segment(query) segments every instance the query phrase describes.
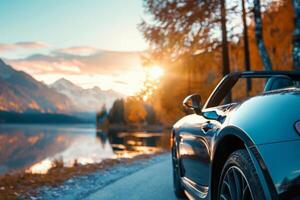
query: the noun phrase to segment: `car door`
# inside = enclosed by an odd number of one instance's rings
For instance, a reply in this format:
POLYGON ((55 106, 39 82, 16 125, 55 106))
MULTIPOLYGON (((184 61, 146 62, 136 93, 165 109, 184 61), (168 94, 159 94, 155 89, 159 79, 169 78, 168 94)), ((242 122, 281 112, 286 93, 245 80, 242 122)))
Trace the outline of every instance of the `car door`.
POLYGON ((220 124, 217 120, 212 119, 208 119, 202 115, 194 114, 187 118, 187 123, 181 127, 180 134, 179 151, 181 158, 181 163, 182 171, 184 178, 193 183, 195 183, 199 186, 207 187, 209 183, 209 179, 211 160, 211 145, 213 134, 217 131, 220 124))
MULTIPOLYGON (((228 94, 237 81, 240 75, 238 72, 233 74, 230 74, 222 79, 202 108, 200 112, 196 111, 197 114, 193 114, 185 117, 184 122, 181 123, 179 134, 179 143, 178 148, 180 157, 181 173, 183 179, 202 188, 197 188, 200 189, 207 190, 208 188, 210 178, 211 160, 212 138, 220 129, 221 123, 226 117, 223 112, 228 106, 223 107, 221 103, 228 94)), ((189 100, 187 96, 183 103, 187 102, 188 107, 190 102, 185 100, 189 100)), ((191 102, 190 107, 194 107, 193 99, 191 97, 191 102)), ((200 109, 196 102, 196 108, 200 109)))

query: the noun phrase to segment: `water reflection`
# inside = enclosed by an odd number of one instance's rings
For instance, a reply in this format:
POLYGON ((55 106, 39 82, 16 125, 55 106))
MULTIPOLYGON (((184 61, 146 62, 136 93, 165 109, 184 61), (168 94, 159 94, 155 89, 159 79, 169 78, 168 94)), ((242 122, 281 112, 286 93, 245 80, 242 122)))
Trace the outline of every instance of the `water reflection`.
POLYGON ((115 156, 111 147, 111 146, 107 140, 105 144, 98 138, 92 137, 88 137, 80 135, 81 136, 76 137, 68 147, 62 151, 35 164, 28 169, 27 172, 36 173, 47 173, 49 169, 53 167, 53 161, 59 162, 63 162, 63 165, 67 167, 73 167, 74 163, 83 165, 88 164, 101 162, 104 159, 110 158, 114 158, 115 156))
POLYGON ((0 174, 15 170, 24 169, 28 172, 37 173, 46 173, 53 165, 56 161, 62 161, 63 165, 69 167, 75 164, 82 164, 97 163, 108 158, 131 157, 143 153, 152 153, 168 147, 168 136, 160 133, 151 133, 137 132, 133 133, 119 132, 112 132, 108 133, 100 132, 96 132, 94 125, 72 125, 72 127, 65 125, 56 126, 48 125, 6 125, 0 124, 0 174))
POLYGON ((107 135, 109 135, 109 140, 115 153, 118 155, 120 154, 124 154, 124 152, 128 152, 129 155, 138 154, 142 153, 149 154, 154 153, 161 150, 162 148, 167 148, 167 146, 165 147, 164 144, 165 138, 162 137, 162 133, 158 133, 136 132, 132 133, 124 132, 111 132, 107 135))

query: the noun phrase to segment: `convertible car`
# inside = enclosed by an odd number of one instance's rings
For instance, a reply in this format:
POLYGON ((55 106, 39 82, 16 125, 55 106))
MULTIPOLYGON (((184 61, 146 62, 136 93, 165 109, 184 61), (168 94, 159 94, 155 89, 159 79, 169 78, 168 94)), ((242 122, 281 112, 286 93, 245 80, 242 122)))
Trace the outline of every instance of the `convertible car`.
POLYGON ((183 102, 185 109, 191 112, 176 123, 173 127, 171 139, 172 143, 172 155, 174 186, 175 194, 179 197, 186 196, 191 199, 236 200, 295 199, 300 199, 300 73, 284 71, 256 72, 249 71, 230 74, 224 77, 203 105, 199 93, 187 96, 183 102))

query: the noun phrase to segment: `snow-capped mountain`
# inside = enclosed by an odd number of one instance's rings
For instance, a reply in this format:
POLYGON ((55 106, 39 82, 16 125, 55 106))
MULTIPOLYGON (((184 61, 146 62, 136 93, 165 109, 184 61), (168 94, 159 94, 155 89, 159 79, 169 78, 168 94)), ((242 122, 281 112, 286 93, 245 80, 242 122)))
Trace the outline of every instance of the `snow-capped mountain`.
POLYGON ((28 112, 55 113, 77 113, 96 112, 100 110, 105 103, 107 109, 109 109, 117 98, 121 98, 124 96, 112 90, 105 91, 97 87, 89 89, 84 89, 65 79, 61 79, 57 81, 49 86, 41 82, 36 80, 28 74, 22 71, 18 71, 8 65, 0 59, 0 111, 28 112))
POLYGON ((72 101, 74 105, 82 111, 89 112, 93 112, 101 110, 102 106, 105 105, 107 109, 111 108, 112 105, 115 100, 124 96, 112 90, 102 90, 98 87, 96 87, 89 89, 84 89, 76 85, 70 81, 63 78, 62 78, 53 83, 54 84, 49 85, 49 87, 66 96, 72 101))
POLYGON ((64 95, 55 91, 43 83, 36 80, 28 74, 22 71, 18 71, 14 69, 8 65, 0 59, 0 111, 28 112, 35 111, 33 112, 52 113, 68 113, 72 112, 76 109, 70 99, 64 95))

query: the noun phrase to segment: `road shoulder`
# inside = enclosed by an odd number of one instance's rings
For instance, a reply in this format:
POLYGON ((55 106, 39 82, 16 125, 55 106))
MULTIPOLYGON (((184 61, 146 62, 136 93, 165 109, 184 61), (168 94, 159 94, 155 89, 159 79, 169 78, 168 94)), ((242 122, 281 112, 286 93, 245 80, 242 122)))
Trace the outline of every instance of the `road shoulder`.
POLYGON ((38 195, 33 199, 42 199, 57 200, 62 199, 66 200, 70 199, 83 199, 100 190, 105 187, 106 187, 123 178, 129 176, 134 173, 138 173, 140 171, 153 165, 167 161, 171 157, 168 153, 160 155, 148 159, 134 162, 128 165, 123 165, 115 167, 102 171, 92 173, 82 176, 75 177, 70 179, 66 181, 62 184, 53 188, 48 186, 42 187, 37 191, 38 195))
POLYGON ((149 166, 145 168, 120 179, 109 185, 92 194, 85 199, 88 200, 95 200, 93 199, 102 200, 108 200, 106 199, 114 200, 125 199, 136 200, 140 199, 147 200, 151 200, 155 199, 160 200, 168 199, 171 200, 176 199, 173 191, 172 184, 171 158, 168 154, 168 157, 158 163, 149 166))

